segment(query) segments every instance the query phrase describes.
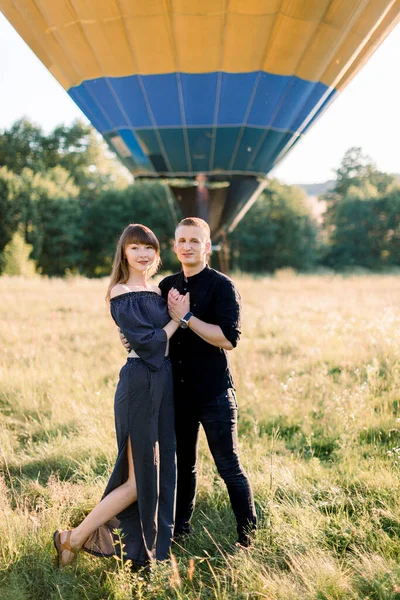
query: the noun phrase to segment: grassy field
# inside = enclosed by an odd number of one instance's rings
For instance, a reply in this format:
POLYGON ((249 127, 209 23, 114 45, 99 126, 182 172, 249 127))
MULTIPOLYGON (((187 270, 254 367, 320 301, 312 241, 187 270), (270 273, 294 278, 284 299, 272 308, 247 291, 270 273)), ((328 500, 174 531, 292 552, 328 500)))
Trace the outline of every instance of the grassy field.
POLYGON ((400 335, 400 277, 390 276, 293 276, 282 274, 276 278, 252 279, 243 276, 237 280, 244 302, 243 339, 231 356, 238 394, 241 456, 253 484, 260 526, 253 549, 236 551, 234 524, 225 489, 215 470, 202 436, 200 454, 200 482, 194 522, 195 532, 184 548, 174 545, 174 567, 159 565, 150 581, 126 569, 119 561, 80 555, 77 567, 57 571, 53 564, 52 532, 60 526, 73 526, 91 509, 101 496, 116 454, 113 419, 113 393, 125 356, 104 301, 106 282, 75 279, 63 281, 0 279, 0 441, 2 473, 0 481, 0 600, 124 600, 129 598, 330 600, 340 599, 400 600, 400 335))

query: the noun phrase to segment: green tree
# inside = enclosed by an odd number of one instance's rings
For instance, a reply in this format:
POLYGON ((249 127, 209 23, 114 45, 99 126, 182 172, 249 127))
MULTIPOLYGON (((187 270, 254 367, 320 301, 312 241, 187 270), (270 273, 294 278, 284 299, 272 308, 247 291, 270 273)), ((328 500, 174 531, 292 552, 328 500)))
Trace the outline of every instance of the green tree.
POLYGON ((229 237, 232 253, 231 268, 254 272, 271 272, 283 267, 290 267, 300 270, 308 270, 315 265, 317 258, 317 228, 309 209, 304 192, 299 187, 282 185, 276 180, 271 180, 269 186, 229 237))
POLYGON ((335 211, 335 227, 331 237, 330 249, 325 259, 326 264, 338 268, 350 266, 361 266, 375 270, 390 266, 400 266, 400 188, 383 197, 367 199, 347 198, 338 205, 335 211))
POLYGON ((122 190, 110 189, 92 198, 91 202, 86 204, 83 211, 83 257, 82 270, 89 276, 102 276, 110 273, 117 240, 124 227, 130 223, 143 223, 150 227, 156 234, 160 241, 163 264, 163 269, 175 269, 179 265, 172 250, 171 241, 174 236, 174 222, 170 213, 166 189, 164 185, 159 182, 149 181, 140 181, 122 190))
POLYGON ((6 129, 0 133, 0 167, 4 166, 15 173, 20 174, 24 168, 29 168, 35 171, 43 169, 43 163, 41 158, 43 133, 40 127, 25 119, 20 119, 13 124, 9 129, 6 129))
POLYGON ((381 266, 397 264, 396 240, 398 236, 396 218, 400 188, 399 182, 395 176, 379 171, 371 160, 363 154, 360 148, 351 148, 345 155, 336 174, 336 183, 333 189, 322 198, 327 201, 328 209, 324 217, 324 225, 326 249, 323 261, 327 265, 340 268, 347 266, 362 266, 378 270, 381 266))
POLYGON ((74 198, 68 198, 56 199, 52 197, 41 196, 38 202, 38 209, 41 239, 40 249, 36 251, 36 261, 39 272, 51 276, 63 276, 68 272, 79 273, 81 269, 82 257, 82 241, 81 222, 82 212, 78 200, 74 198))
POLYGON ((351 147, 345 154, 338 169, 336 171, 336 181, 334 187, 320 198, 326 202, 328 207, 325 217, 326 224, 329 224, 334 218, 334 211, 337 205, 344 199, 354 194, 356 189, 362 191, 361 195, 365 198, 377 197, 390 191, 398 183, 395 176, 379 171, 371 158, 363 153, 361 147, 351 147))
POLYGON ((17 275, 21 275, 25 277, 30 277, 35 274, 36 266, 33 260, 29 259, 32 249, 32 247, 25 242, 23 232, 17 230, 10 241, 4 249, 4 274, 13 276, 17 275))
POLYGON ((75 184, 82 189, 102 189, 110 187, 124 187, 132 180, 131 176, 91 126, 78 121, 69 126, 61 125, 46 135, 40 127, 25 119, 19 119, 10 128, 0 132, 0 166, 5 166, 17 174, 21 174, 26 167, 37 173, 43 173, 58 166, 62 167, 69 172, 75 184))
MULTIPOLYGON (((59 166, 53 169, 49 169, 47 173, 36 173, 29 169, 23 169, 20 175, 15 175, 4 168, 0 169, 0 203, 3 208, 4 218, 0 220, 1 251, 9 243, 17 229, 24 237, 26 242, 32 246, 31 257, 42 272, 51 275, 62 275, 67 268, 74 268, 76 262, 77 240, 80 227, 80 216, 81 211, 78 198, 79 190, 66 170, 59 166), (51 240, 54 240, 54 247, 51 249, 51 240)), ((3 254, 2 264, 4 268, 5 258, 3 254)))
POLYGON ((23 215, 23 204, 19 192, 19 183, 17 177, 4 166, 0 170, 0 274, 4 267, 4 249, 11 240, 18 227, 23 215))
POLYGON ((27 243, 31 244, 33 248, 32 253, 32 257, 39 265, 42 251, 42 247, 45 236, 45 232, 43 228, 43 223, 48 219, 47 210, 47 204, 51 201, 56 202, 63 199, 75 198, 78 203, 79 188, 75 185, 69 172, 59 166, 42 173, 36 173, 30 169, 23 169, 18 178, 18 189, 19 201, 23 208, 23 215, 21 222, 27 243))

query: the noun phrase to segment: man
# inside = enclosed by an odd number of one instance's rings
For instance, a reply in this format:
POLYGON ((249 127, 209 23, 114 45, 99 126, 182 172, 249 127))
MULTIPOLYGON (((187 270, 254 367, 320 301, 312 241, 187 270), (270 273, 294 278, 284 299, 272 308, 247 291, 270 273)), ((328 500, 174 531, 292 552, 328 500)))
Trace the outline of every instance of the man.
POLYGON ((233 511, 237 522, 238 544, 246 547, 250 544, 252 531, 256 529, 256 515, 251 487, 238 455, 237 428, 237 406, 233 381, 229 364, 227 353, 236 346, 240 336, 240 296, 230 278, 207 266, 207 256, 211 250, 210 229, 204 220, 192 217, 183 219, 176 227, 174 249, 182 265, 182 272, 164 278, 159 284, 163 297, 167 300, 171 318, 180 323, 180 328, 170 340, 170 352, 174 381, 178 481, 175 529, 174 537, 190 533, 190 523, 195 503, 197 463, 197 448, 200 423, 204 429, 210 450, 217 468, 227 487, 233 511), (179 294, 190 296, 190 313, 177 299, 179 294))

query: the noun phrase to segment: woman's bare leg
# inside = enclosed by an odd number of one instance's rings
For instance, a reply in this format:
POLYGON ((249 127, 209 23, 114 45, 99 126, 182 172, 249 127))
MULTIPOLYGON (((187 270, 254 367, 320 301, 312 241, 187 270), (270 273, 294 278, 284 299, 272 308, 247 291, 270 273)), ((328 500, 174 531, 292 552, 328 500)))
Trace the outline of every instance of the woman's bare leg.
MULTIPOLYGON (((70 540, 71 546, 77 549, 80 549, 89 536, 99 527, 137 500, 137 490, 130 438, 128 438, 127 452, 128 462, 128 478, 126 482, 108 494, 86 517, 78 527, 72 530, 70 540)), ((65 549, 62 558, 62 564, 69 564, 73 560, 74 554, 65 549)), ((61 533, 61 544, 66 540, 67 531, 61 533)))

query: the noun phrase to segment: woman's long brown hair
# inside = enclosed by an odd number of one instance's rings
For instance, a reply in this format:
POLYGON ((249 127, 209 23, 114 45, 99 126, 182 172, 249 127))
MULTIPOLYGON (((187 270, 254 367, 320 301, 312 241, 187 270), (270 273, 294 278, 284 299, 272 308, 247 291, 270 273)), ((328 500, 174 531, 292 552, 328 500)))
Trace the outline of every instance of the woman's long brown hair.
POLYGON ((111 289, 118 283, 127 283, 129 276, 129 266, 125 254, 125 249, 128 244, 144 244, 152 246, 156 252, 156 256, 155 261, 148 271, 146 277, 150 277, 157 272, 161 262, 160 255, 160 244, 154 232, 144 225, 140 224, 129 224, 122 233, 118 241, 115 254, 108 288, 106 296, 108 302, 110 298, 111 289))

